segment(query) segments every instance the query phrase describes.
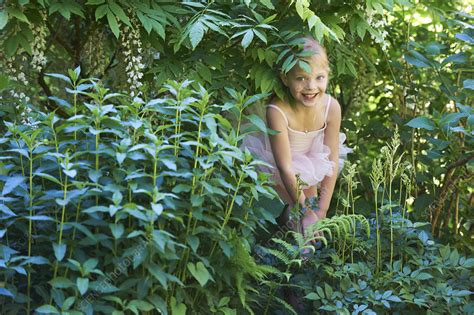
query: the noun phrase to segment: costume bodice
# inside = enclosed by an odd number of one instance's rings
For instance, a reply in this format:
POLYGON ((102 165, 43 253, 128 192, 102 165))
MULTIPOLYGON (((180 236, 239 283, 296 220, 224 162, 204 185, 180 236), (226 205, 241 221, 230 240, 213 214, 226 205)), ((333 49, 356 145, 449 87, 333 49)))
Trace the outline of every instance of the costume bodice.
MULTIPOLYGON (((312 150, 322 152, 323 148, 324 136, 324 131, 327 127, 327 118, 331 96, 329 96, 328 101, 326 105, 324 121, 324 125, 321 129, 305 132, 292 129, 289 125, 288 119, 283 110, 273 104, 266 105, 275 109, 281 113, 285 119, 288 131, 288 136, 290 145, 291 153, 294 154, 304 154, 312 150)), ((266 144, 269 146, 269 143, 266 144)))

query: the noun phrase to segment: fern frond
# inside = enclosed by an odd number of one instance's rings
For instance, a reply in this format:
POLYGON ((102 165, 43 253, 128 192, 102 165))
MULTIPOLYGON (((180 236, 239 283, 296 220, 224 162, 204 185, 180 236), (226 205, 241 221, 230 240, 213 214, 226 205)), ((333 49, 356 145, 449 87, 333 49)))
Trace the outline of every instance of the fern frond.
POLYGON ((301 233, 295 232, 293 232, 292 235, 297 244, 298 248, 301 248, 306 242, 304 237, 301 233))
POLYGON ((322 228, 319 230, 325 234, 328 234, 329 235, 329 239, 332 239, 333 238, 332 233, 330 229, 325 227, 326 228, 322 228))
POLYGON ((284 253, 281 251, 273 249, 268 249, 268 252, 274 256, 282 262, 287 265, 289 265, 291 261, 291 257, 289 257, 284 253))
POLYGON ((294 310, 292 306, 287 303, 287 302, 280 298, 276 296, 273 296, 272 298, 279 303, 285 307, 285 309, 292 313, 292 314, 297 315, 298 315, 296 311, 294 310))
POLYGON ((293 245, 282 239, 276 238, 272 238, 272 241, 282 246, 287 252, 292 254, 293 257, 294 255, 295 250, 294 245, 293 245))
POLYGON ((277 275, 281 274, 281 271, 273 266, 269 265, 260 265, 259 268, 261 268, 263 273, 264 272, 266 275, 269 274, 277 275))

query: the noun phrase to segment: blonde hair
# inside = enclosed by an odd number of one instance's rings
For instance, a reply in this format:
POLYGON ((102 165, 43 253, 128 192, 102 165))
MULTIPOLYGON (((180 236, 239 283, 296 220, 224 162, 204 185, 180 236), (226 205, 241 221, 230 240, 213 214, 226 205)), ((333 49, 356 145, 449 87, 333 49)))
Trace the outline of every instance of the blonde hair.
POLYGON ((312 51, 316 54, 320 55, 324 57, 324 64, 327 68, 328 72, 330 68, 329 66, 329 62, 327 54, 325 47, 321 45, 321 43, 310 36, 303 37, 303 38, 305 42, 303 46, 303 51, 312 51))

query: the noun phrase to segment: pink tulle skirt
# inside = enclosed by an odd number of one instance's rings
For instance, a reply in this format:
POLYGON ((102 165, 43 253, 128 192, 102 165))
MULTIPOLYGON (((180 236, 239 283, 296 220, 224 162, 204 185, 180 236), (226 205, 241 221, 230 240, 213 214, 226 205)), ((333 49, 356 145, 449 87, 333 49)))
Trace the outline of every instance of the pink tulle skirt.
MULTIPOLYGON (((295 174, 299 174, 301 180, 306 184, 301 188, 305 189, 318 184, 327 176, 333 176, 334 162, 329 160, 330 148, 322 143, 315 140, 310 149, 305 153, 296 153, 292 152, 292 167, 295 174)), ((255 156, 259 159, 268 163, 271 167, 260 166, 260 170, 274 175, 272 177, 276 184, 284 187, 271 150, 267 136, 259 132, 257 135, 248 135, 244 140, 241 147, 246 148, 255 156)), ((338 176, 344 165, 348 153, 353 151, 343 144, 347 136, 343 133, 339 133, 339 167, 338 176)))

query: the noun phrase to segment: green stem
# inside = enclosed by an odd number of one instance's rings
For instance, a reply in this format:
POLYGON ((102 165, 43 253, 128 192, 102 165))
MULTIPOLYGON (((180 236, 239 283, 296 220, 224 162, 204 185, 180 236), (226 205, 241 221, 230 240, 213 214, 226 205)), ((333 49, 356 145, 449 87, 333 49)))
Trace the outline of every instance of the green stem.
POLYGON ((378 185, 374 191, 375 199, 375 203, 376 223, 376 273, 380 272, 381 249, 380 236, 379 216, 378 213, 378 199, 377 201, 378 193, 378 185))
MULTIPOLYGON (((74 117, 75 116, 77 115, 77 95, 75 92, 73 95, 74 117)), ((74 129, 74 146, 76 145, 77 141, 77 131, 75 127, 74 129)), ((74 84, 74 90, 78 89, 77 88, 74 84)), ((74 127, 76 126, 76 122, 74 122, 74 127)))
MULTIPOLYGON (((33 215, 33 149, 32 145, 29 149, 29 212, 30 220, 29 218, 28 239, 28 257, 31 257, 32 245, 32 237, 33 221, 31 218, 33 215)), ((28 262, 27 291, 27 314, 30 314, 31 307, 30 303, 31 285, 31 266, 28 262)))
MULTIPOLYGON (((76 234, 77 230, 76 226, 74 226, 72 233, 71 246, 69 252, 68 258, 71 259, 74 252, 74 247, 76 234)), ((81 206, 81 200, 80 198, 78 204, 76 208, 75 221, 76 225, 79 221, 80 212, 81 206)), ((68 277, 67 276, 69 270, 69 267, 66 267, 64 277, 68 277)))
POLYGON ((244 176, 244 172, 241 172, 236 188, 229 207, 227 211, 222 225, 220 229, 221 233, 222 232, 227 223, 230 218, 237 195, 242 181, 244 176))
MULTIPOLYGON (((205 112, 205 107, 202 108, 200 116, 198 127, 197 143, 194 158, 194 164, 193 169, 197 169, 198 163, 198 159, 200 155, 201 132, 203 119, 205 112)), ((181 275, 180 277, 183 282, 186 278, 187 269, 186 268, 189 257, 190 250, 187 246, 183 252, 182 261, 183 262, 181 270, 181 275)), ((189 235, 193 219, 193 214, 191 209, 188 213, 188 218, 186 230, 185 241, 189 235)), ((192 183, 191 196, 194 196, 196 187, 197 175, 193 173, 192 183)))
MULTIPOLYGON (((65 219, 66 207, 67 194, 68 186, 68 178, 66 175, 65 178, 63 193, 63 204, 61 214, 60 230, 59 232, 58 245, 62 245, 63 228, 65 219)), ((53 279, 56 278, 58 267, 58 261, 56 261, 53 275, 53 279)))
POLYGON ((390 268, 392 268, 393 259, 394 251, 394 244, 393 225, 393 221, 392 192, 392 163, 391 165, 389 184, 389 201, 390 221, 390 268))

